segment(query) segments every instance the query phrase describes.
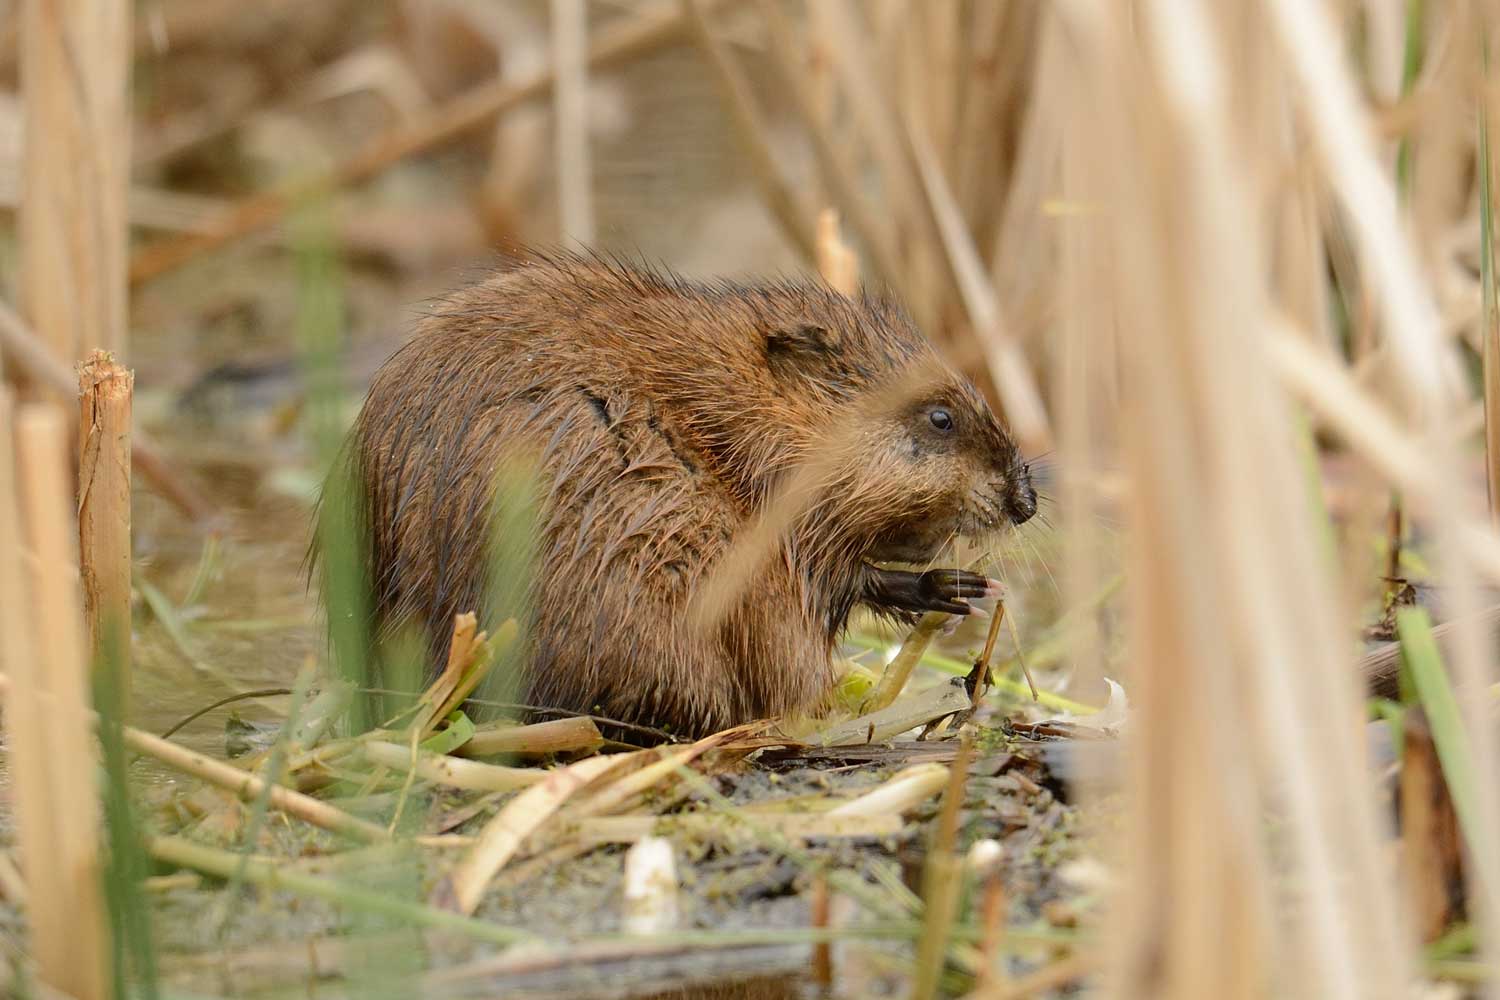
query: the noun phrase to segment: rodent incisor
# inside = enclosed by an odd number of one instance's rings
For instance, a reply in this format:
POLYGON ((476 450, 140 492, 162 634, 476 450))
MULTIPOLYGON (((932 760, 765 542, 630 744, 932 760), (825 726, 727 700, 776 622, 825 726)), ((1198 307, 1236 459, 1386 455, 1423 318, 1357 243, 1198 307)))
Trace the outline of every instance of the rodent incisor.
POLYGON ((601 258, 554 253, 448 297, 376 375, 351 439, 377 635, 417 623, 441 666, 456 613, 485 610, 490 543, 487 513, 497 472, 509 458, 531 456, 540 475, 523 701, 696 735, 754 719, 815 708, 835 679, 831 653, 857 601, 888 614, 971 611, 964 598, 994 594, 994 582, 964 570, 903 571, 875 567, 876 562, 931 563, 953 536, 982 534, 1033 516, 1037 497, 1014 443, 974 388, 946 366, 896 306, 868 294, 852 300, 820 285, 786 280, 765 284, 699 283, 601 258), (693 611, 695 598, 803 461, 823 462, 811 492, 739 593, 708 626, 693 611))

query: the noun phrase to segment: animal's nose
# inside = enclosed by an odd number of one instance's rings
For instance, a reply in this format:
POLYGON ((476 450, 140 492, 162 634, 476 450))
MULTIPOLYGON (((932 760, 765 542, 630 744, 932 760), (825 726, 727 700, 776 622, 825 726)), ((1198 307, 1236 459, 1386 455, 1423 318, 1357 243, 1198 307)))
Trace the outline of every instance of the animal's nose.
POLYGON ((1029 474, 1023 473, 1022 477, 1015 483, 1005 503, 1005 510, 1013 525, 1019 526, 1032 518, 1037 513, 1037 493, 1030 480, 1029 474))

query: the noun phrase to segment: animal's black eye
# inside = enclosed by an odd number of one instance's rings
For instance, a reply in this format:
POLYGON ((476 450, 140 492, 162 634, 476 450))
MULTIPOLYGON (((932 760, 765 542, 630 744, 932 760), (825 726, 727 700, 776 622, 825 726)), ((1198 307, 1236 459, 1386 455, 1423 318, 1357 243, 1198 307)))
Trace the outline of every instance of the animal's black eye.
POLYGON ((945 409, 937 408, 929 411, 929 418, 933 426, 939 430, 944 431, 950 431, 953 427, 954 423, 951 414, 945 409))

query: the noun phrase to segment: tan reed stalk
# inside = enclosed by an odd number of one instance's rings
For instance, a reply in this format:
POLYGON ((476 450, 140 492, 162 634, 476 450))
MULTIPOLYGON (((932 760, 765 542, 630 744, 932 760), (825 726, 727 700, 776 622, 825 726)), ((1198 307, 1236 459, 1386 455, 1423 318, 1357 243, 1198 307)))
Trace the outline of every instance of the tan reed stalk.
POLYGON ((563 238, 585 244, 593 243, 595 228, 591 179, 592 175, 588 127, 587 16, 584 0, 551 0, 551 24, 554 71, 554 117, 561 230, 563 238))
POLYGON ((603 738, 594 721, 587 717, 572 717, 525 725, 493 725, 481 726, 469 741, 454 751, 459 756, 476 757, 512 753, 521 753, 534 755, 595 750, 603 744, 603 738))
POLYGON ((1087 184, 1103 208, 1093 232, 1110 243, 1115 266, 1102 287, 1062 290, 1062 302, 1087 293, 1111 303, 1121 342, 1122 432, 1131 482, 1129 499, 1132 654, 1127 880, 1112 906, 1110 995, 1129 997, 1393 997, 1406 993, 1411 951, 1398 933, 1391 888, 1376 846, 1377 826, 1354 738, 1359 710, 1339 607, 1315 532, 1289 414, 1262 345, 1270 309, 1257 193, 1265 166, 1252 116, 1232 114, 1244 92, 1277 71, 1258 18, 1236 21, 1229 1, 1208 6, 1159 0, 1141 4, 1137 39, 1121 7, 1068 5, 1068 28, 1083 68, 1068 126, 1081 139, 1087 184), (1273 862, 1288 865, 1300 895, 1288 915, 1273 914, 1269 875, 1273 862), (1286 853, 1272 853, 1257 818, 1270 805, 1284 815, 1286 853), (1248 74, 1230 74, 1229 54, 1253 53, 1248 74))
MULTIPOLYGON (((1097 237, 1098 208, 1087 203, 1097 194, 1088 186, 1092 137, 1101 125, 1091 120, 1066 130, 1054 115, 1039 115, 1031 127, 1045 139, 1057 131, 1063 149, 1053 150, 1049 144, 1033 145, 1018 167, 1017 179, 1029 181, 1041 170, 1034 160, 1060 159, 1060 201, 1077 209, 1059 215, 1056 225, 1059 296, 1069 307, 1059 310, 1057 334, 1051 338, 1052 407, 1057 415, 1059 452, 1054 483, 1063 557, 1061 580, 1065 608, 1087 608, 1100 580, 1106 578, 1106 537, 1100 526, 1101 504, 1095 484, 1119 449, 1113 414, 1120 403, 1114 377, 1119 354, 1111 303, 1105 296, 1074 294, 1081 289, 1106 287, 1113 264, 1110 242, 1097 237)), ((1042 19, 1035 88, 1044 106, 1073 106, 1086 116, 1108 112, 1088 106, 1085 96, 1069 92, 1080 87, 1072 68, 1064 23, 1054 9, 1042 19)), ((1067 646, 1074 695, 1083 700, 1101 701, 1107 693, 1104 681, 1104 646, 1097 613, 1069 615, 1067 646)))
POLYGON ((21 81, 25 104, 24 198, 19 213, 23 308, 57 360, 70 365, 95 346, 123 355, 127 345, 127 196, 129 165, 129 69, 131 56, 130 5, 126 0, 26 0, 21 5, 21 81))
MULTIPOLYGON (((1458 448, 1448 433, 1457 404, 1464 394, 1457 354, 1442 332, 1436 308, 1401 222, 1394 185, 1380 166, 1354 86, 1346 70, 1339 41, 1323 7, 1277 0, 1267 6, 1278 42, 1301 81, 1302 111, 1324 172, 1350 220, 1362 266, 1376 294, 1383 322, 1382 331, 1394 363, 1390 366, 1409 424, 1422 436, 1430 504, 1424 512, 1433 530, 1440 569, 1456 626, 1452 639, 1454 686, 1464 708, 1465 724, 1476 765, 1474 852, 1493 858, 1500 852, 1500 752, 1489 713, 1487 692, 1497 677, 1477 615, 1481 605, 1473 580, 1482 560, 1466 522, 1475 504, 1460 480, 1458 448)), ((1500 953, 1500 877, 1493 876, 1494 865, 1484 864, 1470 872, 1470 897, 1481 914, 1485 951, 1492 962, 1500 953)))
MULTIPOLYGON (((28 881, 41 878, 52 889, 51 873, 59 871, 57 819, 53 809, 53 783, 50 775, 47 721, 39 703, 39 667, 34 657, 38 638, 33 634, 31 570, 23 546, 14 462, 12 453, 15 429, 13 405, 9 391, 0 385, 0 636, 0 668, 18 677, 20 687, 4 711, 8 761, 12 777, 18 842, 28 881)), ((41 980, 61 988, 67 964, 67 908, 62 899, 43 895, 28 911, 32 950, 41 980)))
POLYGON ((130 718, 131 666, 131 418, 134 375, 103 351, 94 351, 79 368, 79 515, 80 562, 85 618, 94 665, 111 664, 119 673, 115 681, 122 717, 130 718))
MULTIPOLYGON (((27 884, 31 897, 32 944, 42 982, 80 1000, 102 1000, 110 995, 108 927, 102 892, 100 856, 101 826, 95 750, 91 733, 82 614, 75 581, 76 543, 66 418, 53 403, 22 407, 15 423, 18 490, 33 561, 14 560, 8 572, 26 575, 16 607, 30 616, 30 654, 6 661, 20 672, 6 701, 5 722, 19 738, 10 748, 19 784, 16 808, 28 830, 22 837, 27 884)), ((28 633, 23 625, 19 640, 25 653, 28 633)))
MULTIPOLYGON (((972 11, 964 86, 956 136, 956 159, 952 174, 954 187, 987 265, 993 269, 999 262, 994 257, 998 232, 1013 192, 1025 190, 1016 186, 1017 172, 1023 157, 1031 154, 1024 140, 1030 124, 1055 117, 1036 91, 1038 53, 1041 45, 1040 27, 1049 11, 1047 6, 1032 4, 977 4, 972 11)), ((1036 224, 1046 225, 1037 202, 1030 206, 1036 224)), ((1001 296, 1009 302, 1016 288, 1000 284, 1001 296)))
POLYGON ((596 778, 618 765, 619 761, 606 756, 589 758, 548 773, 542 782, 533 785, 514 798, 483 827, 479 840, 434 892, 433 905, 471 916, 493 878, 520 848, 523 842, 546 822, 569 798, 596 778))

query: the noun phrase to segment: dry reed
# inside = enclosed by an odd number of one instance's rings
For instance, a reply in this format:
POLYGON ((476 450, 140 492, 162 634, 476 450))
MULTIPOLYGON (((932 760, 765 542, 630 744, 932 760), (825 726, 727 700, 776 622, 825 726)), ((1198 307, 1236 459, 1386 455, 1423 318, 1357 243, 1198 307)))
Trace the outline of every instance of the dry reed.
POLYGON ((116 673, 114 680, 123 719, 130 716, 131 556, 131 427, 134 375, 102 351, 94 351, 79 368, 80 391, 78 505, 80 560, 84 610, 93 662, 97 670, 107 663, 116 673))
POLYGON ((130 109, 129 103, 130 5, 124 0, 31 0, 21 6, 21 84, 27 106, 24 169, 25 196, 19 213, 24 311, 57 360, 70 365, 95 347, 125 356, 128 325, 126 271, 130 109))
MULTIPOLYGON (((73 522, 66 422, 59 408, 47 403, 23 407, 15 419, 15 484, 31 558, 11 560, 9 567, 16 632, 6 634, 7 664, 16 677, 5 697, 5 721, 11 736, 8 749, 15 771, 32 946, 40 981, 80 1000, 101 1000, 109 995, 107 924, 101 881, 101 814, 96 789, 97 758, 89 724, 88 671, 76 577, 76 528, 73 522)), ((20 552, 9 495, 0 500, 1 541, 6 551, 20 552)), ((0 448, 0 494, 11 489, 9 439, 0 448)), ((8 439, 12 426, 8 418, 0 422, 0 430, 8 439)))

